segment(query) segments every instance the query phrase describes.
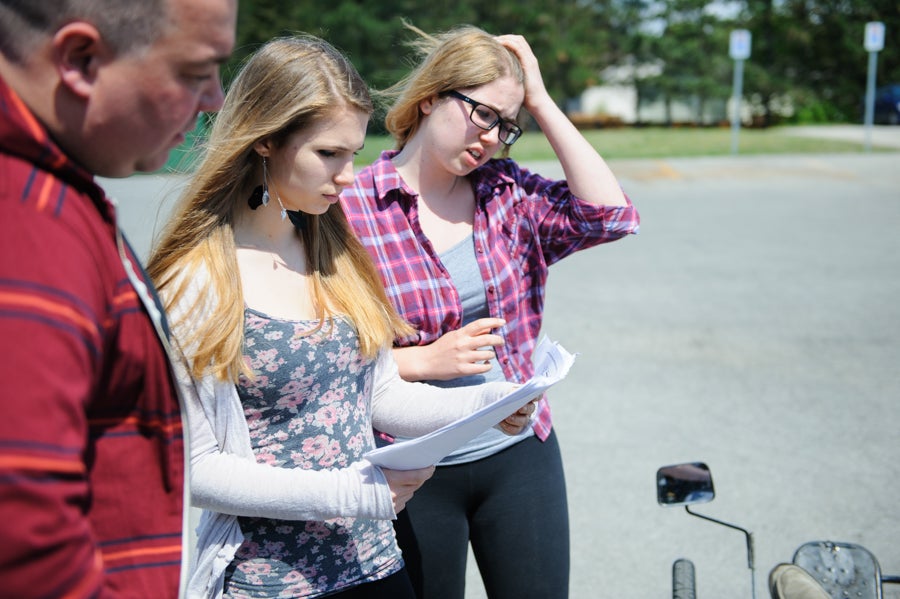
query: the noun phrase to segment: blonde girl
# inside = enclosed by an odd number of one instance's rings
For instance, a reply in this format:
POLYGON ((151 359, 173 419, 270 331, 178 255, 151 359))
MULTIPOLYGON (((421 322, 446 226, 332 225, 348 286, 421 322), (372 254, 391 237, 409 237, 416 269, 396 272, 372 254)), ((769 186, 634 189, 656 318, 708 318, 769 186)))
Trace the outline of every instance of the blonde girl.
MULTIPOLYGON (((205 510, 199 528, 198 563, 191 576, 190 591, 198 597, 411 597, 411 590, 390 522, 434 468, 402 472, 376 468, 362 457, 374 444, 372 426, 410 436, 423 434, 472 411, 510 389, 508 385, 485 385, 472 392, 435 394, 430 387, 401 380, 389 349, 392 338, 411 329, 391 308, 369 256, 350 231, 337 198, 353 180, 353 155, 362 147, 372 103, 366 86, 348 60, 322 39, 304 35, 276 39, 262 46, 241 69, 213 126, 206 153, 148 264, 170 314, 174 336, 188 358, 182 381, 188 396, 193 504, 205 510)), ((521 430, 528 415, 515 414, 505 424, 521 430)))

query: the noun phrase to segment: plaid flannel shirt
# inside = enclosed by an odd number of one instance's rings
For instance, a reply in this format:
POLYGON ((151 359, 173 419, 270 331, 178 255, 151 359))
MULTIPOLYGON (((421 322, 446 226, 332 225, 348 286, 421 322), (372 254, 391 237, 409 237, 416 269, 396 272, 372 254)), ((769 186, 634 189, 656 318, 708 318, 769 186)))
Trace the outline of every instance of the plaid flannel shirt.
MULTIPOLYGON (((639 215, 629 201, 626 207, 597 206, 578 199, 571 193, 566 182, 546 179, 519 166, 512 159, 494 159, 468 175, 477 200, 473 230, 476 256, 485 287, 490 316, 505 319, 506 325, 497 332, 506 342, 495 350, 506 380, 522 382, 533 376, 532 356, 541 328, 545 291, 549 265, 579 250, 612 241, 639 230, 639 215)), ((354 186, 345 190, 341 201, 350 224, 375 261, 388 295, 398 312, 416 328, 415 334, 395 340, 395 346, 428 345, 444 334, 461 327, 463 315, 459 297, 450 276, 418 223, 417 194, 406 185, 390 161, 397 151, 389 151, 357 174, 354 186)), ((543 441, 549 435, 552 424, 546 397, 540 400, 534 423, 535 434, 543 441)))

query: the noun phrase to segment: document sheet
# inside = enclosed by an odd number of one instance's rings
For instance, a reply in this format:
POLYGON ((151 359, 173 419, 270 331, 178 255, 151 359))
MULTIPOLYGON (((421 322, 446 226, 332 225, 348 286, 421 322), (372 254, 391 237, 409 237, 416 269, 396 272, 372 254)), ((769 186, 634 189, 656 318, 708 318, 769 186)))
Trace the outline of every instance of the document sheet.
POLYGON ((399 442, 370 451, 364 457, 374 464, 390 469, 405 470, 422 468, 435 464, 455 450, 489 428, 498 424, 533 399, 538 397, 551 386, 564 379, 574 361, 575 355, 571 354, 558 344, 543 337, 534 351, 535 373, 533 377, 507 395, 467 416, 423 436, 399 442))

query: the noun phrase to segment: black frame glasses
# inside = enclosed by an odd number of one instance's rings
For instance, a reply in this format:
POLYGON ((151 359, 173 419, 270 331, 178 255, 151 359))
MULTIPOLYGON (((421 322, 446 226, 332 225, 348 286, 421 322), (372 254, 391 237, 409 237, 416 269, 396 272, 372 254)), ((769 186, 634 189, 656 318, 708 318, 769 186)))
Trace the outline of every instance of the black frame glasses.
POLYGON ((469 116, 472 123, 487 132, 500 125, 499 134, 499 140, 505 145, 510 146, 522 135, 522 129, 517 125, 511 121, 503 119, 495 109, 476 101, 469 97, 454 90, 450 90, 440 95, 453 97, 471 105, 472 109, 469 116))

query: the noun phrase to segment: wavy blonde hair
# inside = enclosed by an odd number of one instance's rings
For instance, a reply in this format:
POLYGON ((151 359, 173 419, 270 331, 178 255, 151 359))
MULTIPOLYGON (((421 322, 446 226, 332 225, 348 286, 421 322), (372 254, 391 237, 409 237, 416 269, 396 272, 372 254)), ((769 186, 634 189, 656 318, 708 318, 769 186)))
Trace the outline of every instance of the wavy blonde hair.
MULTIPOLYGON (((227 93, 223 107, 215 119, 204 156, 148 262, 148 271, 161 293, 167 312, 179 305, 172 330, 192 332, 178 339, 192 363, 192 374, 197 377, 212 373, 221 379, 237 381, 240 374, 252 375, 242 357, 244 305, 233 233, 233 212, 237 202, 245 202, 262 179, 261 161, 253 149, 255 143, 268 139, 281 148, 291 135, 348 106, 372 115, 373 105, 368 88, 348 59, 324 40, 306 34, 277 38, 265 44, 246 61, 227 93), (179 306, 201 272, 210 288, 184 310, 179 306)), ((312 295, 320 325, 332 317, 328 307, 348 318, 357 329, 363 354, 372 357, 399 334, 409 334, 411 328, 391 306, 370 256, 352 232, 338 202, 321 215, 306 215, 307 224, 301 235, 310 269, 312 295)))
POLYGON ((494 36, 479 28, 471 25, 462 25, 448 31, 431 35, 405 21, 405 26, 419 36, 408 43, 418 57, 419 63, 399 82, 377 94, 391 105, 385 117, 385 126, 395 140, 396 149, 402 149, 417 131, 423 116, 419 108, 420 102, 448 91, 478 87, 505 76, 511 76, 524 86, 525 74, 518 59, 514 53, 497 41, 494 36))

